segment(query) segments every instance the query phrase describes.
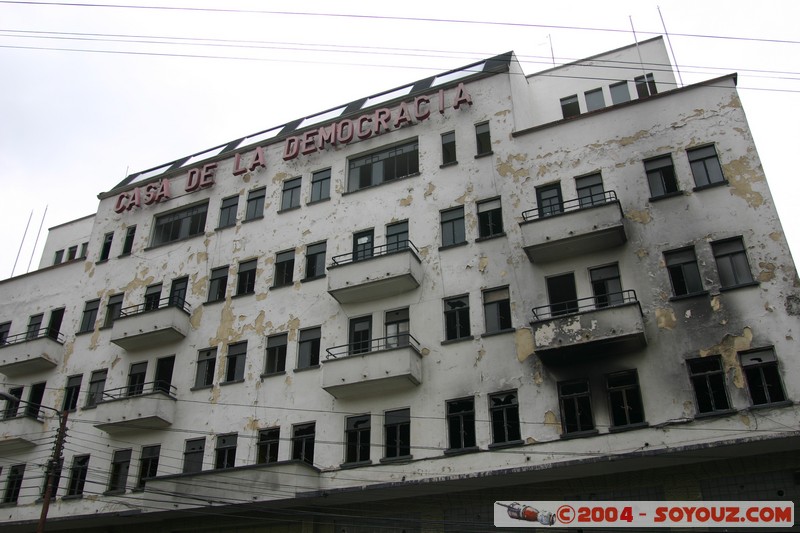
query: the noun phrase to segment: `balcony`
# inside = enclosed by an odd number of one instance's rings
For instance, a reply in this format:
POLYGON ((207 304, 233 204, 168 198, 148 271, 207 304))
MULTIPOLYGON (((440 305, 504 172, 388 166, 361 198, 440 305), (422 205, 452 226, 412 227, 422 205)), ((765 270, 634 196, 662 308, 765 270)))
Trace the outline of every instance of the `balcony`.
POLYGON ((544 263, 568 258, 622 245, 627 239, 624 227, 622 209, 614 191, 607 191, 589 197, 574 199, 544 209, 532 209, 522 213, 524 221, 520 224, 524 249, 531 262, 544 263))
POLYGON ((114 320, 110 341, 128 351, 144 350, 153 348, 183 339, 189 331, 191 309, 183 299, 164 298, 155 302, 150 302, 124 308, 120 311, 120 316, 114 320))
POLYGON ((543 363, 554 366, 596 361, 608 355, 626 354, 644 348, 647 343, 645 335, 642 311, 634 290, 625 291, 533 308, 534 319, 532 323, 535 351, 543 363))
POLYGON ((176 402, 175 387, 163 381, 132 384, 126 387, 104 391, 101 401, 96 404, 96 427, 110 434, 131 431, 162 429, 171 425, 174 419, 176 402))
POLYGON ((342 304, 371 301, 413 290, 420 286, 423 276, 422 264, 415 246, 409 241, 399 241, 399 242, 358 251, 333 257, 333 262, 328 268, 328 293, 342 304))
POLYGON ((51 331, 48 327, 7 337, 4 343, 0 344, 0 372, 9 377, 16 377, 52 369, 62 361, 64 352, 64 336, 60 332, 51 331))
POLYGON ((385 394, 414 388, 422 382, 422 357, 417 340, 409 334, 393 336, 353 343, 326 349, 327 355, 322 368, 322 388, 336 398, 361 397, 373 395, 381 396, 385 394))
POLYGON ((17 416, 14 412, 10 413, 6 412, 0 422, 0 452, 7 453, 12 453, 22 448, 27 448, 35 446, 41 438, 41 433, 43 429, 43 422, 39 419, 32 416, 22 415, 17 416))

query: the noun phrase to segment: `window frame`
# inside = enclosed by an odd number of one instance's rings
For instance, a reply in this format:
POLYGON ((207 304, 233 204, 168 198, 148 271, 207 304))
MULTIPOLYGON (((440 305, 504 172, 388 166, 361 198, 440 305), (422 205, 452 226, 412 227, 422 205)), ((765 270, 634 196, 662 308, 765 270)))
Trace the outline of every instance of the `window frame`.
POLYGON ((448 440, 448 448, 445 452, 460 452, 469 451, 477 448, 477 439, 475 423, 476 416, 475 411, 475 400, 473 396, 446 401, 446 420, 448 440), (455 412, 452 408, 458 404, 464 404, 464 408, 455 412), (466 404, 470 404, 470 408, 466 408, 466 404))
POLYGON ((260 187, 249 191, 246 203, 246 206, 244 222, 260 219, 264 217, 264 209, 265 203, 266 187, 260 187))
POLYGON ((442 161, 440 166, 443 167, 457 164, 456 140, 455 131, 450 131, 441 134, 441 139, 442 161))
POLYGON ((563 195, 560 181, 539 186, 535 188, 537 202, 538 218, 544 218, 561 214, 564 212, 564 206, 563 195), (555 193, 554 197, 551 193, 555 193))
POLYGON ((464 206, 462 205, 440 211, 441 248, 447 248, 467 244, 464 206))
POLYGON ((185 240, 204 234, 208 215, 208 200, 207 200, 155 215, 152 226, 152 233, 149 248, 153 248, 185 240))
POLYGON ((602 177, 602 173, 600 171, 575 177, 575 187, 580 209, 607 203, 604 184, 602 177), (590 182, 590 180, 596 180, 596 182, 590 182))
MULTIPOLYGON (((98 262, 104 262, 109 259, 113 242, 114 232, 109 232, 104 234, 103 241, 101 247, 101 251, 99 257, 98 262)), ((69 254, 73 256, 69 259, 74 259, 77 254, 77 246, 69 248, 69 254), (74 247, 74 255, 71 253, 74 247)))
POLYGON ((580 104, 577 93, 572 95, 560 98, 560 106, 562 113, 562 119, 567 119, 575 117, 581 115, 580 104))
POLYGON ((306 423, 294 424, 292 427, 292 459, 303 461, 312 465, 314 464, 314 453, 316 432, 315 421, 306 423))
POLYGON ((739 352, 740 363, 744 374, 751 402, 754 407, 764 407, 785 404, 790 401, 786 393, 774 347, 768 346, 739 352), (763 397, 764 401, 758 401, 754 392, 756 377, 761 391, 758 395, 763 397), (769 372, 767 376, 764 371, 769 372))
POLYGON ((657 86, 654 77, 653 73, 646 73, 645 75, 634 77, 634 82, 637 92, 638 98, 644 98, 658 94, 657 86))
POLYGON ((558 382, 558 389, 559 403, 561 415, 562 437, 596 433, 597 431, 594 419, 594 413, 592 408, 591 387, 588 379, 584 378, 569 380, 558 382), (567 386, 580 385, 585 385, 585 391, 568 392, 563 391, 567 386), (589 420, 582 420, 582 409, 586 409, 589 414, 589 420), (576 418, 572 421, 568 421, 569 415, 574 415, 576 418), (585 422, 588 422, 588 426, 584 428, 585 422), (571 404, 571 408, 566 408, 571 404))
POLYGON ((606 106, 605 98, 602 87, 592 89, 584 92, 584 100, 586 104, 587 112, 590 112, 605 108, 606 106), (599 94, 599 100, 597 97, 599 94))
POLYGON ((100 304, 100 299, 86 301, 82 315, 78 333, 88 333, 94 331, 100 304))
POLYGON ((255 288, 257 272, 257 259, 251 259, 239 263, 237 274, 237 289, 236 296, 246 295, 255 293, 255 288))
POLYGON ((514 331, 512 320, 510 300, 510 290, 509 286, 502 286, 482 291, 482 295, 484 318, 485 334, 493 334, 514 331))
POLYGON ((2 502, 4 504, 17 504, 22 487, 26 465, 24 462, 19 464, 11 465, 9 468, 9 473, 6 479, 2 502))
POLYGON ((493 153, 492 148, 491 134, 490 121, 486 121, 475 124, 476 153, 475 158, 491 155, 493 153))
POLYGON ((364 414, 345 417, 345 464, 362 463, 370 462, 371 414, 364 414))
POLYGON ((62 411, 76 411, 78 404, 78 399, 80 392, 83 374, 73 375, 68 377, 65 385, 62 406, 62 411))
POLYGON ((72 464, 70 468, 70 476, 65 497, 81 497, 83 494, 89 468, 90 454, 74 455, 72 459, 72 464))
POLYGON ((673 291, 673 298, 681 298, 702 295, 707 293, 702 283, 702 276, 700 272, 694 246, 689 246, 663 252, 664 261, 673 291), (691 260, 687 255, 682 260, 681 256, 687 254, 687 252, 691 252, 691 260), (682 285, 678 286, 678 282, 682 282, 682 285))
POLYGON ((411 427, 410 412, 410 408, 402 408, 390 410, 384 412, 384 459, 388 460, 404 458, 411 458, 411 438, 410 433, 411 427))
POLYGON ((299 208, 301 205, 302 177, 296 177, 284 180, 282 185, 281 206, 279 213, 299 208))
POLYGON ((328 168, 312 172, 311 189, 309 201, 309 204, 325 201, 330 199, 330 187, 332 175, 332 168, 328 168))
POLYGON ((605 375, 605 381, 609 414, 610 430, 619 430, 646 425, 646 420, 641 392, 641 387, 638 378, 638 372, 634 369, 612 372, 605 375), (622 400, 621 412, 624 417, 624 423, 618 423, 617 411, 614 406, 619 400, 622 400), (612 384, 612 380, 619 377, 633 377, 629 383, 622 383, 612 384), (633 419, 631 413, 638 410, 641 419, 633 419))
POLYGON ((236 224, 238 211, 239 195, 236 195, 227 197, 222 199, 220 205, 220 211, 218 225, 216 229, 221 229, 235 226, 236 224))
POLYGON ((674 161, 671 153, 650 158, 643 160, 643 164, 650 192, 650 196, 649 201, 653 201, 674 196, 681 195, 682 193, 675 170, 674 161))
POLYGON ((445 341, 454 341, 472 338, 471 330, 470 307, 468 294, 461 295, 444 298, 443 301, 444 311, 445 341), (467 305, 456 308, 448 309, 448 302, 465 301, 467 305), (452 326, 455 330, 451 329, 450 325, 451 317, 455 317, 452 326), (464 330, 464 323, 466 323, 466 330, 464 330))
POLYGON ((476 207, 478 222, 478 238, 482 240, 505 235, 502 211, 502 202, 500 196, 483 200, 477 202, 476 207))
POLYGON ((91 374, 84 407, 93 407, 103 401, 103 397, 108 374, 108 369, 94 370, 91 374))
POLYGON ((136 225, 131 225, 126 228, 125 238, 123 244, 121 256, 126 256, 132 254, 133 245, 135 237, 136 229, 136 225))
POLYGON ((279 461, 280 441, 280 426, 271 427, 260 429, 258 435, 256 459, 256 464, 267 464, 279 461))
POLYGON ((691 148, 686 150, 687 157, 695 184, 694 190, 700 190, 716 186, 728 184, 724 174, 715 145, 713 143, 691 148), (698 181, 698 177, 702 178, 698 181))
POLYGON ((321 345, 321 326, 309 328, 300 330, 298 336, 298 352, 296 369, 302 369, 318 367, 320 363, 321 345))
POLYGON ((204 437, 185 440, 183 456, 182 473, 194 473, 203 471, 206 438, 204 437))
POLYGON ((750 286, 759 284, 753 276, 745 245, 742 236, 727 238, 710 242, 720 282, 720 290, 727 290, 750 286), (724 251, 720 249, 735 243, 739 244, 739 249, 731 249, 724 251), (727 281, 735 281, 732 283, 727 283, 727 281))
POLYGON ((144 488, 147 480, 157 477, 158 465, 159 467, 160 452, 161 444, 155 445, 142 446, 140 455, 139 470, 137 478, 136 487, 138 489, 144 488))
POLYGON ((420 174, 419 142, 417 138, 413 138, 348 158, 347 193, 353 193, 367 188, 381 185, 416 176, 420 174), (369 168, 369 172, 362 177, 362 168, 369 168), (381 171, 376 173, 375 168, 379 162, 381 171), (393 172, 385 172, 389 163, 393 172), (398 173, 398 165, 401 169, 398 173))
POLYGON ((511 390, 489 394, 488 399, 489 405, 490 423, 492 435, 492 446, 494 447, 522 443, 521 428, 521 424, 519 414, 519 399, 517 390, 511 390), (510 401, 498 403, 493 400, 513 396, 510 401))
POLYGON ((710 356, 686 359, 686 365, 691 386, 694 394, 697 416, 724 414, 732 411, 732 405, 728 394, 724 368, 720 355, 715 354, 710 356), (703 363, 716 362, 716 368, 710 370, 699 368, 703 363), (697 386, 701 384, 705 386, 701 389, 697 386), (706 404, 710 407, 705 409, 706 404), (717 405, 719 403, 725 405, 717 405))
POLYGON ((273 284, 272 288, 292 286, 294 282, 294 272, 296 253, 295 249, 290 249, 275 253, 275 258, 273 284))
POLYGON ((305 261, 305 276, 302 281, 307 281, 324 277, 326 276, 326 266, 327 240, 315 243, 306 246, 305 261))
POLYGON ((132 448, 114 450, 112 457, 106 493, 124 493, 127 489, 127 485, 132 455, 132 448))
POLYGON ((274 335, 268 336, 267 341, 265 359, 265 367, 264 374, 268 375, 284 373, 286 368, 286 362, 288 350, 288 333, 282 333, 274 335))
POLYGON ((193 389, 212 387, 215 375, 217 357, 217 346, 198 350, 198 356, 196 362, 195 383, 193 389))
POLYGON ((235 468, 237 447, 238 443, 238 433, 229 433, 227 434, 217 435, 215 446, 215 458, 214 469, 217 470, 235 468))
POLYGON ((209 278, 209 288, 207 302, 208 303, 226 300, 229 273, 230 269, 229 265, 223 266, 211 269, 211 272, 209 278))
POLYGON ((612 101, 612 105, 617 105, 625 103, 631 101, 631 97, 629 85, 627 79, 619 82, 610 84, 609 89, 612 101), (619 96, 623 96, 623 98, 616 98, 619 96), (622 88, 625 88, 623 93, 622 88))
POLYGON ((244 380, 244 372, 246 364, 247 350, 247 340, 227 345, 225 379, 221 384, 240 382, 244 380))

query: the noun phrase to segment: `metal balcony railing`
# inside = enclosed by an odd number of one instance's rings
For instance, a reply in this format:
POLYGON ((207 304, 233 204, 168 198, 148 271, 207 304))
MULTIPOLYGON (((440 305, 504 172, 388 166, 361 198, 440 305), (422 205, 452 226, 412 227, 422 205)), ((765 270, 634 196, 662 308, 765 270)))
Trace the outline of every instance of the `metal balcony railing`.
POLYGON ((25 332, 9 336, 4 339, 0 340, 0 348, 3 347, 26 342, 42 338, 48 338, 56 342, 63 344, 65 339, 64 335, 58 331, 45 327, 46 328, 34 329, 30 329, 25 332))
POLYGON ((532 309, 534 321, 538 321, 552 319, 571 314, 614 307, 630 303, 638 302, 635 291, 633 290, 625 290, 623 291, 604 294, 570 301, 558 302, 536 307, 532 309))
POLYGON ((330 267, 334 267, 355 262, 366 260, 373 258, 409 250, 413 251, 417 256, 420 252, 410 240, 400 240, 395 242, 390 243, 379 246, 364 248, 357 248, 352 252, 338 255, 333 257, 330 267))
POLYGON ((133 382, 124 387, 121 387, 104 391, 101 398, 96 402, 99 403, 113 401, 155 393, 163 393, 175 399, 178 388, 163 379, 150 382, 133 382))
POLYGON ((617 200, 616 192, 612 190, 593 194, 589 196, 574 199, 561 202, 524 211, 522 214, 524 221, 530 221, 588 208, 606 204, 617 200))
POLYGON ((412 347, 419 352, 419 343, 410 333, 404 333, 375 339, 367 339, 325 349, 327 353, 326 359, 331 359, 344 358, 356 355, 362 355, 380 351, 406 347, 412 347))
POLYGON ((191 308, 183 298, 171 297, 166 297, 158 300, 146 301, 141 304, 126 307, 121 309, 118 319, 158 310, 170 307, 174 307, 180 309, 186 313, 191 315, 191 308))

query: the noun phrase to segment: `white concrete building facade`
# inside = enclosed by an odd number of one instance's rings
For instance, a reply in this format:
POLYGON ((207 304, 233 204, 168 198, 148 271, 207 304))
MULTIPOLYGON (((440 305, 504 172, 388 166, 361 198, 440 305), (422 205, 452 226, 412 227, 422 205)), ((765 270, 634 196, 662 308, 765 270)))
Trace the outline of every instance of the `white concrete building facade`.
POLYGON ((5 400, 0 423, 0 524, 7 533, 31 530, 41 511, 45 472, 59 419, 47 407, 69 412, 60 476, 48 513, 48 531, 484 531, 491 528, 494 500, 615 499, 628 500, 751 499, 794 500, 797 491, 800 364, 795 356, 800 294, 798 279, 736 89, 735 74, 678 89, 662 39, 657 38, 526 77, 512 52, 325 111, 131 176, 100 197, 97 214, 51 229, 39 270, 0 282, 0 390, 21 400, 5 400))

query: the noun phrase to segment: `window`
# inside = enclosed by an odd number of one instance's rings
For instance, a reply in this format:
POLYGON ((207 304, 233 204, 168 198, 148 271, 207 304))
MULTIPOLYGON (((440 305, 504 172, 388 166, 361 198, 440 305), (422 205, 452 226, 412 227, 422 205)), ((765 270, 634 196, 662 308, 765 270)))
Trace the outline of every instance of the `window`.
POLYGON ((257 219, 263 217, 265 198, 265 187, 250 191, 248 194, 245 217, 245 221, 257 219))
POLYGON ((380 184, 419 173, 419 155, 418 142, 415 140, 401 145, 383 149, 373 153, 349 160, 348 192, 356 191, 371 186, 380 184))
POLYGON ((217 350, 216 348, 208 348, 198 352, 197 366, 196 371, 195 387, 198 388, 211 386, 213 383, 215 369, 217 350))
MULTIPOLYGON (((67 256, 67 260, 70 261, 76 259, 77 251, 77 246, 72 246, 68 248, 67 256)), ((111 234, 112 236, 113 238, 113 234, 111 234)))
POLYGON ((28 396, 27 403, 25 407, 25 416, 38 419, 40 407, 46 387, 46 382, 40 382, 31 386, 28 396))
POLYGON ((301 424, 293 426, 292 439, 292 459, 304 461, 313 465, 314 457, 315 423, 311 423, 301 424))
POLYGON ((61 250, 57 250, 55 253, 53 264, 56 265, 61 263, 63 259, 64 254, 64 250, 63 249, 61 250))
POLYGON ((370 457, 370 437, 371 415, 348 416, 346 420, 345 443, 346 452, 345 463, 351 463, 369 461, 370 457))
POLYGON ((135 236, 136 230, 136 225, 132 226, 129 226, 126 230, 125 238, 123 243, 122 254, 123 256, 128 255, 132 252, 133 244, 135 236))
POLYGON ((771 347, 740 353, 740 358, 753 405, 762 405, 787 401, 787 399, 781 380, 775 353, 771 347))
POLYGON ((562 419, 562 427, 565 434, 584 432, 593 430, 594 428, 591 406, 589 386, 588 380, 575 380, 559 383, 559 395, 562 419))
POLYGON ((403 346, 408 346, 409 342, 409 312, 408 308, 386 312, 384 322, 385 326, 386 348, 388 349, 403 346))
POLYGON ((228 382, 240 381, 244 379, 244 371, 246 358, 247 342, 246 341, 229 345, 228 348, 225 381, 228 382))
POLYGON ((353 261, 357 261, 367 259, 373 256, 374 229, 364 230, 353 234, 353 261))
POLYGON ((490 130, 490 126, 488 122, 475 125, 476 143, 476 155, 478 156, 491 154, 492 152, 490 130))
POLYGON ((385 445, 385 456, 387 459, 403 457, 410 457, 411 453, 410 448, 410 409, 406 408, 385 412, 384 419, 385 445))
POLYGON ((154 227, 153 237, 151 246, 156 246, 180 240, 204 233, 205 228, 208 204, 205 203, 193 206, 170 213, 156 217, 154 227))
POLYGON ((27 328, 26 335, 26 340, 32 340, 38 338, 40 335, 43 318, 43 314, 38 314, 30 316, 29 321, 27 328))
POLYGON ((259 433, 257 447, 257 464, 273 463, 278 461, 279 442, 280 428, 276 427, 260 430, 259 433))
POLYGON ((320 365, 319 364, 321 332, 321 328, 317 327, 312 329, 301 330, 299 334, 298 357, 297 368, 306 368, 320 365))
POLYGON ((630 101, 630 93, 627 81, 622 81, 617 83, 611 84, 609 88, 613 104, 615 105, 623 103, 630 101))
POLYGON ((17 503, 22 486, 23 478, 24 476, 25 464, 19 464, 10 466, 2 502, 6 504, 11 503, 17 503))
POLYGON ((225 299, 229 267, 227 266, 212 269, 209 282, 209 287, 208 302, 220 301, 225 299))
POLYGON ((565 119, 576 116, 580 114, 580 110, 579 103, 577 95, 573 95, 560 99, 560 103, 563 117, 565 119))
POLYGON ((267 338, 266 363, 265 373, 268 374, 276 373, 285 371, 288 335, 286 333, 272 336, 267 338))
POLYGON ((256 271, 257 261, 258 260, 254 259, 239 264, 239 268, 237 276, 237 295, 251 294, 255 292, 256 271))
POLYGON ((5 399, 6 403, 3 412, 3 419, 15 418, 18 413, 20 401, 23 393, 23 387, 14 387, 9 389, 8 393, 11 399, 5 399))
POLYGON ((170 296, 169 305, 177 307, 184 308, 188 284, 188 277, 183 277, 172 280, 170 292, 170 296))
POLYGON ((576 312, 578 309, 577 295, 573 272, 546 278, 546 282, 551 316, 556 316, 576 312))
POLYGON ((234 432, 234 434, 221 435, 217 437, 215 453, 215 469, 221 469, 234 468, 238 436, 234 432))
POLYGON ((281 207, 281 211, 299 207, 300 205, 301 177, 291 179, 283 181, 283 187, 281 207))
POLYGON ((578 196, 580 208, 589 207, 595 205, 600 205, 606 202, 602 178, 600 172, 586 176, 575 178, 576 186, 576 191, 578 196))
POLYGON ((275 274, 273 282, 273 287, 278 287, 292 285, 293 281, 293 277, 295 254, 295 250, 287 250, 276 254, 275 267, 275 274))
POLYGON ((449 447, 450 450, 457 450, 469 448, 476 446, 474 398, 466 398, 462 399, 448 401, 446 405, 449 447))
POLYGON ((81 321, 80 328, 78 333, 82 333, 91 332, 94 328, 100 302, 100 300, 93 300, 86 302, 81 321))
POLYGON ((147 311, 159 309, 160 303, 162 287, 162 284, 158 284, 152 285, 146 288, 144 302, 144 310, 147 311))
POLYGON ((386 226, 386 252, 389 253, 408 249, 409 238, 408 221, 403 221, 395 223, 386 226))
POLYGON ((46 333, 48 337, 54 340, 58 341, 63 319, 64 313, 64 307, 59 309, 55 309, 51 311, 46 333))
POLYGON ((221 205, 218 228, 223 228, 233 226, 236 224, 236 220, 239 196, 238 195, 222 199, 221 205))
POLYGON ((668 155, 648 160, 644 162, 647 177, 651 193, 653 199, 679 192, 677 181, 675 176, 673 164, 671 156, 668 155))
POLYGON ((441 212, 441 222, 442 244, 443 247, 451 246, 466 243, 464 215, 464 208, 462 206, 441 212))
POLYGON ((147 363, 145 360, 145 362, 135 363, 130 366, 129 376, 128 378, 127 395, 130 396, 140 395, 143 394, 146 375, 147 363))
POLYGON ((562 197, 560 183, 557 183, 536 188, 536 192, 539 217, 545 217, 555 215, 563 212, 562 197))
POLYGON ((453 340, 471 337, 470 328, 469 303, 469 298, 466 294, 465 296, 450 298, 444 300, 445 336, 445 340, 453 340))
POLYGON ((64 397, 62 406, 62 410, 75 410, 77 407, 79 393, 82 379, 82 375, 68 377, 64 393, 64 397))
POLYGON ((442 159, 442 164, 443 166, 457 163, 456 152, 456 147, 455 132, 451 131, 452 132, 445 133, 441 135, 442 159))
POLYGON ((713 242, 711 244, 716 263, 722 289, 752 284, 754 281, 750 268, 742 238, 738 237, 735 238, 713 242))
POLYGON ((326 242, 322 242, 306 246, 306 258, 305 279, 308 280, 318 278, 325 275, 326 246, 326 242))
POLYGON ((504 331, 512 329, 509 291, 508 287, 498 289, 483 291, 485 326, 486 333, 492 333, 504 331))
POLYGON ((693 246, 679 250, 664 252, 665 261, 675 296, 681 296, 695 294, 704 292, 693 246))
POLYGON ((157 476, 160 452, 160 445, 154 445, 150 446, 142 446, 139 470, 136 487, 140 489, 144 487, 146 480, 157 476))
POLYGON ((520 441, 521 437, 518 400, 516 391, 510 391, 490 395, 489 399, 493 444, 505 444, 520 441))
POLYGON ((81 251, 80 258, 84 260, 87 256, 88 248, 88 242, 85 242, 81 244, 81 251))
POLYGON ((497 198, 489 200, 483 201, 477 203, 479 238, 487 238, 504 234, 502 215, 502 207, 500 198, 497 198))
POLYGON ((108 298, 104 327, 111 327, 114 321, 121 316, 124 294, 121 293, 112 295, 108 298))
POLYGON ((312 174, 311 188, 311 195, 310 202, 316 202, 328 199, 330 198, 331 169, 324 169, 326 170, 317 171, 312 174))
POLYGON ((708 145, 703 147, 687 150, 687 153, 695 183, 698 188, 714 184, 725 183, 726 181, 721 168, 720 163, 714 145, 708 145))
POLYGON ((131 449, 124 450, 115 450, 112 459, 110 476, 107 490, 110 492, 125 492, 127 481, 131 458, 131 449))
POLYGON ((77 496, 82 495, 87 476, 90 456, 88 455, 73 456, 73 461, 70 470, 70 476, 66 496, 77 496))
POLYGON ((605 108, 605 102, 603 93, 602 88, 598 88, 593 90, 584 92, 587 109, 587 113, 595 110, 605 108))
MULTIPOLYGON (((113 240, 113 232, 104 235, 99 261, 105 261, 109 259, 112 244, 113 240)), ((77 252, 77 245, 74 249, 70 248, 70 255, 69 260, 74 259, 77 252)))
POLYGON ((153 382, 153 392, 162 392, 168 395, 172 395, 172 387, 171 382, 173 375, 175 357, 173 354, 172 356, 164 357, 157 359, 155 374, 153 382))
POLYGON ((190 473, 202 471, 205 442, 205 438, 198 438, 185 441, 185 447, 183 465, 183 473, 190 473))
POLYGON ((725 383, 725 376, 719 355, 687 360, 687 364, 697 403, 697 409, 699 413, 709 413, 729 410, 730 406, 727 395, 725 383))
POLYGON ((648 73, 642 76, 635 77, 634 80, 637 91, 638 97, 641 98, 657 94, 657 89, 653 74, 652 73, 648 73))
POLYGON ((595 308, 601 308, 616 305, 623 303, 623 297, 619 271, 617 264, 613 264, 608 266, 593 268, 589 270, 595 302, 595 308))
POLYGON ((0 323, 0 345, 6 344, 10 332, 11 322, 0 323))
POLYGON ((637 372, 633 370, 611 373, 606 376, 606 382, 608 394, 609 411, 612 427, 621 427, 644 423, 644 415, 637 372))
POLYGON ((86 407, 92 407, 103 400, 104 389, 107 376, 107 370, 93 371, 90 378, 89 387, 86 398, 86 407))
POLYGON ((364 317, 353 318, 350 320, 349 337, 349 353, 352 355, 356 354, 367 353, 371 351, 371 336, 372 316, 366 316, 364 317))

